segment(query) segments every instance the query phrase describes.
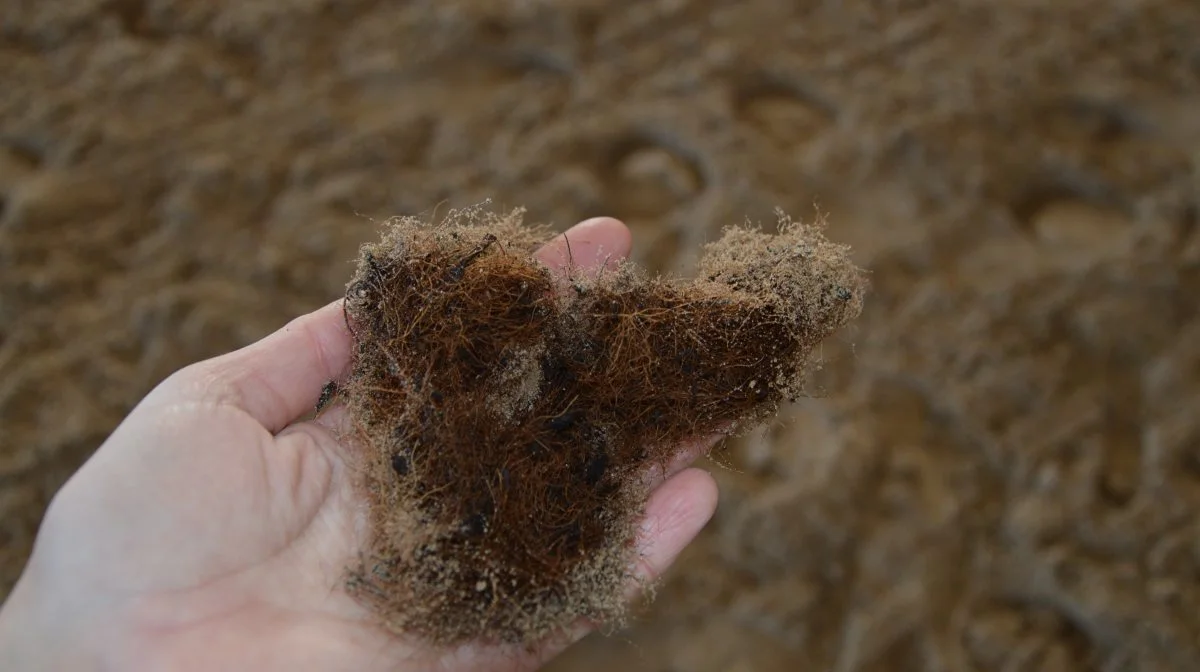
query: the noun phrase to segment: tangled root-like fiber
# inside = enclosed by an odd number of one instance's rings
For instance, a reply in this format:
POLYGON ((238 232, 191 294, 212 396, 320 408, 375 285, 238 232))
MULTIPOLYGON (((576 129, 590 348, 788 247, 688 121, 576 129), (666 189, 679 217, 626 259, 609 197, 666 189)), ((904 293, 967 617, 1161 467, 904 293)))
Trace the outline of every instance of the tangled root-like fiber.
POLYGON ((467 641, 531 644, 583 617, 612 624, 621 620, 636 554, 635 539, 646 496, 645 475, 652 466, 668 464, 684 441, 751 425, 774 414, 782 401, 800 396, 807 359, 814 346, 860 313, 865 282, 843 247, 826 241, 818 226, 798 223, 781 214, 778 235, 735 226, 707 248, 698 280, 649 278, 628 263, 597 278, 571 276, 564 284, 531 256, 548 231, 523 225, 521 211, 500 215, 477 208, 452 212, 437 225, 406 217, 391 220, 381 241, 363 246, 356 275, 348 287, 345 308, 355 342, 352 370, 341 392, 350 414, 372 536, 348 582, 349 590, 394 631, 446 647, 467 641))

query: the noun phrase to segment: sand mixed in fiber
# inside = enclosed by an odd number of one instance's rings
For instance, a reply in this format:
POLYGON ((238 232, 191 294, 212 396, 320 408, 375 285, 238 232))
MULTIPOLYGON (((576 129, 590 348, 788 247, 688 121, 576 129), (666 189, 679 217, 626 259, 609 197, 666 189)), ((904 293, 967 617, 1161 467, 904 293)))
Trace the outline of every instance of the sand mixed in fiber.
POLYGON ((668 464, 686 440, 747 427, 774 414, 780 404, 801 394, 807 358, 814 346, 860 313, 865 281, 843 247, 825 240, 818 225, 800 224, 780 215, 778 234, 737 226, 709 245, 696 280, 651 277, 628 263, 594 278, 570 273, 563 283, 531 255, 550 233, 523 224, 521 211, 499 215, 478 208, 452 212, 436 226, 410 217, 389 221, 382 241, 364 246, 356 275, 347 290, 346 313, 356 343, 352 371, 341 392, 350 414, 370 510, 372 537, 363 565, 353 570, 348 587, 392 629, 445 646, 474 640, 513 643, 538 641, 583 616, 608 623, 621 620, 636 552, 635 537, 646 498, 645 477, 652 466, 668 464))

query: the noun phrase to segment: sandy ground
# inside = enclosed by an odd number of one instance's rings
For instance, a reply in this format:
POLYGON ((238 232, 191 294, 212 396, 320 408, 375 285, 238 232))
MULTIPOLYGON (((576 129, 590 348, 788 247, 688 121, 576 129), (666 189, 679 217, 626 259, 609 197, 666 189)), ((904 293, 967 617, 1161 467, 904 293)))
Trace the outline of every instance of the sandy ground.
POLYGON ((663 585, 652 611, 627 633, 592 638, 553 665, 554 670, 1188 670, 1200 667, 1200 156, 1200 7, 1190 0, 703 2, 272 0, 0 0, 0 592, 18 575, 47 499, 141 396, 177 366, 234 348, 341 294, 358 243, 376 234, 371 219, 491 199, 563 228, 581 217, 611 213, 630 222, 639 259, 659 270, 688 273, 699 245, 744 216, 769 222, 776 205, 800 216, 828 212, 831 237, 852 244, 875 285, 858 326, 827 344, 813 396, 786 413, 785 423, 735 445, 717 474, 724 493, 718 517, 663 585))

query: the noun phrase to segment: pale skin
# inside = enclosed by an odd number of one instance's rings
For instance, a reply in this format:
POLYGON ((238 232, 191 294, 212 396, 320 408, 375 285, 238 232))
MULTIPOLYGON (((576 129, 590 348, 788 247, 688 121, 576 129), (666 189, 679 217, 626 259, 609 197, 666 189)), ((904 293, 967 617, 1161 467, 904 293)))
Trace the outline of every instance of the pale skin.
MULTIPOLYGON (((385 632, 342 588, 345 570, 364 541, 362 506, 346 463, 347 449, 335 439, 336 411, 305 422, 327 381, 342 377, 349 363, 351 342, 337 301, 240 350, 181 369, 153 390, 58 493, 48 510, 24 574, 0 610, 0 670, 325 670, 535 670, 592 628, 585 622, 533 649, 473 645, 443 651, 385 632)), ((651 487, 630 594, 659 576, 711 518, 718 497, 712 476, 687 464, 699 450, 692 446, 674 468, 650 476, 651 487)), ((562 235, 536 253, 541 261, 560 274, 569 262, 577 272, 594 272, 629 255, 630 231, 618 220, 598 217, 569 229, 570 255, 562 235)))

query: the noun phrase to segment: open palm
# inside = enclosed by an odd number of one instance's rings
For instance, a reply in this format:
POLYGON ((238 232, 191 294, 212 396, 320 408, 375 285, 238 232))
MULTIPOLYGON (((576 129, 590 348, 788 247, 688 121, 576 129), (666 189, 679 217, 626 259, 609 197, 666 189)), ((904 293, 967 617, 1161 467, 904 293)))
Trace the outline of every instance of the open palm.
MULTIPOLYGON (((186 368, 165 381, 146 398, 58 494, 47 513, 29 566, 0 613, 0 669, 338 670, 405 669, 488 670, 532 669, 588 630, 585 624, 535 650, 468 646, 452 651, 430 649, 385 633, 341 588, 344 570, 364 543, 363 503, 354 494, 341 447, 330 430, 337 413, 316 422, 297 422, 314 406, 326 381, 340 378, 348 367, 351 343, 338 302, 300 318, 265 339, 236 352, 186 368)), ((684 468, 657 487, 648 504, 640 572, 650 579, 662 571, 708 520, 716 503, 715 484, 705 472, 684 468)), ((571 261, 579 270, 598 269, 629 254, 629 232, 620 222, 607 218, 585 221, 569 231, 571 261)), ((560 270, 568 259, 562 236, 537 253, 542 263, 560 270)))

